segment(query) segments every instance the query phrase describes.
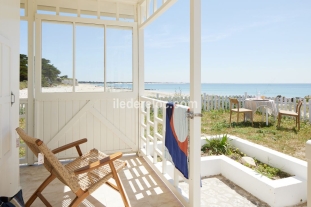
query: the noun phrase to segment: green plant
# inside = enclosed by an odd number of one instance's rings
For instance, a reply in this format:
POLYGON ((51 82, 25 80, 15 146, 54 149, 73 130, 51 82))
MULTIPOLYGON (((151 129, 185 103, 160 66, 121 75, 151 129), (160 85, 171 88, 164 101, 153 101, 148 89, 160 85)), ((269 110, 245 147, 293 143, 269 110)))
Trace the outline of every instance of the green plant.
POLYGON ((20 88, 19 86, 20 90, 21 90, 28 87, 27 85, 27 81, 25 80, 26 81, 21 81, 20 84, 20 88))
POLYGON ((227 155, 231 153, 231 147, 228 141, 228 136, 226 135, 221 136, 223 137, 217 137, 209 139, 206 139, 206 144, 203 145, 201 149, 204 152, 208 152, 209 154, 218 155, 222 154, 227 155))

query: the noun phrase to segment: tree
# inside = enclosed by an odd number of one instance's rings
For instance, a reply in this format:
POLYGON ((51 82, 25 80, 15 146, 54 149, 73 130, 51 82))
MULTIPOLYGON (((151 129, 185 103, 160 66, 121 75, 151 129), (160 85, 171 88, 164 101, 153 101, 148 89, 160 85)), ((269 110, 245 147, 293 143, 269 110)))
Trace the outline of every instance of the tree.
POLYGON ((42 59, 42 86, 49 86, 51 84, 56 82, 59 74, 61 73, 54 65, 50 63, 50 60, 43 58, 42 59))
POLYGON ((20 82, 25 81, 29 80, 28 79, 28 59, 27 55, 23 54, 20 54, 20 82))
MULTIPOLYGON (((51 65, 50 60, 43 58, 42 59, 42 86, 47 87, 45 86, 49 86, 54 83, 57 83, 59 78, 58 76, 61 72, 52 64, 51 65)), ((28 59, 27 55, 23 54, 20 54, 20 81, 27 81, 28 79, 28 59)))

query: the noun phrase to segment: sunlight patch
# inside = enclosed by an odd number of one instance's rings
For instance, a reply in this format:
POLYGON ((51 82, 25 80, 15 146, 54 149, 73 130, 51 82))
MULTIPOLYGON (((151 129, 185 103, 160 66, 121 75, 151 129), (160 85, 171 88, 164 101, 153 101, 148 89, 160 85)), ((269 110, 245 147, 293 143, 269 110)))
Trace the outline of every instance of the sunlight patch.
POLYGON ((138 169, 132 168, 133 171, 137 177, 140 177, 140 175, 137 170, 138 169))
POLYGON ((132 182, 133 181, 129 181, 130 187, 131 187, 133 192, 136 193, 137 192, 132 182))
POLYGON ((159 187, 155 187, 157 188, 154 188, 155 193, 158 194, 158 195, 163 193, 162 189, 159 187))
POLYGON ((141 200, 140 199, 144 198, 143 194, 141 193, 137 194, 135 196, 137 200, 141 200))
POLYGON ((68 187, 68 186, 64 186, 64 191, 62 192, 68 192, 72 190, 68 187))
POLYGON ((135 180, 137 184, 140 189, 140 190, 144 190, 143 186, 142 185, 138 179, 135 179, 135 180))
POLYGON ((143 178, 142 178, 148 189, 149 188, 152 186, 150 184, 144 176, 143 178))
POLYGON ((124 170, 124 173, 127 179, 129 180, 133 178, 133 177, 130 171, 128 170, 124 170))
POLYGON ((144 175, 149 174, 145 167, 143 166, 139 166, 140 171, 141 171, 144 175))
POLYGON ((150 180, 152 181, 154 185, 158 185, 157 184, 154 179, 153 179, 151 175, 149 175, 150 180))
POLYGON ((133 159, 129 160, 132 162, 133 166, 137 166, 137 165, 133 159))

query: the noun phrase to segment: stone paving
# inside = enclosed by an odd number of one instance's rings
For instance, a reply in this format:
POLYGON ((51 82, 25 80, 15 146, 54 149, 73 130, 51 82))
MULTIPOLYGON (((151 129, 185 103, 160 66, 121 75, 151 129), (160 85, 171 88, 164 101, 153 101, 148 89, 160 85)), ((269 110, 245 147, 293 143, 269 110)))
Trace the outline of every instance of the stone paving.
MULTIPOLYGON (((269 207, 269 205, 258 199, 247 192, 227 179, 222 176, 218 175, 202 179, 201 200, 201 207, 257 207, 255 206, 262 207, 269 207)), ((188 185, 185 183, 181 183, 180 186, 185 192, 188 192, 188 185)))

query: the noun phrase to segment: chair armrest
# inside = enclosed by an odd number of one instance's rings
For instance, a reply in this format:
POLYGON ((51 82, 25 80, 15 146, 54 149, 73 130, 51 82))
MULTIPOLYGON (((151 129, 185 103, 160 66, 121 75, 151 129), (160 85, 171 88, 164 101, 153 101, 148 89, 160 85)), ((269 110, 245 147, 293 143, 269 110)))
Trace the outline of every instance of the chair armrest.
POLYGON ((82 139, 81 139, 77 141, 64 145, 53 150, 51 150, 53 151, 51 152, 55 154, 63 151, 73 147, 77 147, 76 148, 80 156, 82 155, 82 153, 80 149, 79 145, 84 143, 88 141, 87 140, 86 138, 82 139))
POLYGON ((88 165, 78 169, 74 171, 75 175, 76 175, 88 172, 107 164, 121 157, 122 157, 122 152, 118 152, 111 155, 100 160, 94 162, 88 165))

